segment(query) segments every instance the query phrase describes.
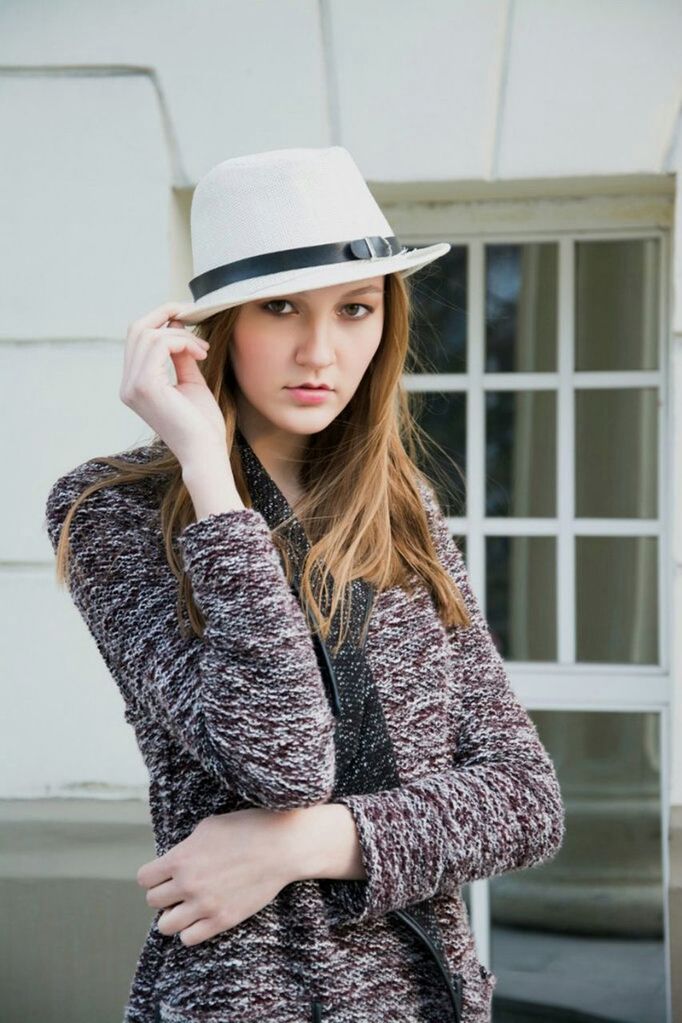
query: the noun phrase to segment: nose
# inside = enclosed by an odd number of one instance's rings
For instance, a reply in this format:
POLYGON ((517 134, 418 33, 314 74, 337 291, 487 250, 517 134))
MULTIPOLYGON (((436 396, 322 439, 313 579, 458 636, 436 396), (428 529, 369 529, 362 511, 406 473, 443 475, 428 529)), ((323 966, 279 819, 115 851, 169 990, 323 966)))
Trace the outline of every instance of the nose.
POLYGON ((333 330, 329 325, 321 320, 310 321, 306 327, 301 339, 297 345, 296 358, 297 363, 320 368, 325 367, 334 362, 334 355, 333 330))

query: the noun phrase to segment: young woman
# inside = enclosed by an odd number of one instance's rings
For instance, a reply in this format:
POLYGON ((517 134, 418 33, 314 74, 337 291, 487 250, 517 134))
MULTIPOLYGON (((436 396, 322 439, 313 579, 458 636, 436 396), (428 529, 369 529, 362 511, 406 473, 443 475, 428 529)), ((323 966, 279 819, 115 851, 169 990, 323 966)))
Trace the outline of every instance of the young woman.
POLYGON ((496 977, 479 962, 460 887, 466 882, 543 862, 556 854, 564 837, 564 807, 553 764, 510 683, 429 479, 415 465, 418 436, 401 384, 408 350, 410 301, 405 278, 449 249, 446 243, 409 250, 396 239, 346 149, 284 149, 222 162, 199 182, 192 202, 193 304, 165 304, 129 325, 119 397, 155 431, 152 443, 83 463, 55 481, 47 499, 47 525, 58 567, 118 687, 150 777, 150 809, 158 856, 137 873, 155 916, 140 954, 124 1016, 125 1023, 270 1023, 401 1021, 489 1022, 496 977), (177 382, 166 373, 170 356, 177 382))

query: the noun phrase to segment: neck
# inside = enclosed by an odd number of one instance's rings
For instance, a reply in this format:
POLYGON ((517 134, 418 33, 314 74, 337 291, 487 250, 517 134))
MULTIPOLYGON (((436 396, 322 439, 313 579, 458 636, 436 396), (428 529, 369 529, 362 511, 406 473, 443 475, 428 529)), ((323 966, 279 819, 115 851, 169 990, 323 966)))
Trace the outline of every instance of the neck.
POLYGON ((302 496, 303 492, 299 479, 299 466, 307 441, 306 437, 284 432, 268 424, 257 425, 239 419, 238 428, 264 468, 292 506, 302 496))

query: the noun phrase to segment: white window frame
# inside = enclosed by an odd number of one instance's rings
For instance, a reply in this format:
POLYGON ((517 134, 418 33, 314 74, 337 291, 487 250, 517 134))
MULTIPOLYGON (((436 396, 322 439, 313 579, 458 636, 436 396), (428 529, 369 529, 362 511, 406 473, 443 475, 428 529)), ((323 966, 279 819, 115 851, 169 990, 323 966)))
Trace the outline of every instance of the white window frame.
MULTIPOLYGON (((507 668, 514 690, 528 710, 598 710, 655 712, 659 715, 661 763, 661 821, 667 1004, 670 1014, 671 994, 670 963, 668 821, 670 787, 672 676, 670 631, 673 591, 672 526, 673 431, 671 417, 671 362, 672 352, 670 276, 674 194, 658 186, 658 194, 628 193, 617 183, 602 182, 603 194, 552 196, 451 200, 423 203, 400 200, 381 204, 396 234, 407 244, 426 245, 440 240, 467 247, 467 372, 448 374, 405 374, 403 380, 407 391, 467 392, 466 431, 466 516, 447 518, 452 534, 466 536, 467 564, 472 584, 485 614, 485 539, 487 535, 557 536, 557 662, 508 662, 507 668), (574 518, 574 427, 573 404, 574 382, 582 387, 609 388, 659 386, 658 519, 645 520, 574 518), (659 240, 659 368, 654 371, 598 372, 573 370, 575 245, 579 241, 654 238, 659 240), (575 664, 575 606, 574 535, 657 535, 660 665, 575 664), (557 372, 485 373, 485 245, 522 243, 551 241, 558 244, 557 372), (485 517, 485 391, 548 389, 557 389, 557 516, 553 518, 485 517)), ((490 911, 487 878, 470 884, 471 922, 480 959, 490 969, 490 911)), ((533 183, 524 183, 526 196, 533 183)))

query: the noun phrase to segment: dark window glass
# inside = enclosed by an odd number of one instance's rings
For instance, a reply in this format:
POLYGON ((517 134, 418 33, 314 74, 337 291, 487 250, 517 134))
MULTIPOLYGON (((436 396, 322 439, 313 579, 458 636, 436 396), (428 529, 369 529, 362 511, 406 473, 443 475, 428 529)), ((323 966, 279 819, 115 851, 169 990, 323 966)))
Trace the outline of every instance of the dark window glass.
POLYGON ((485 249, 485 328, 486 346, 484 367, 487 372, 554 371, 557 367, 557 283, 558 245, 552 243, 488 244, 485 249))

